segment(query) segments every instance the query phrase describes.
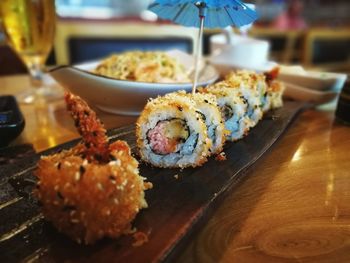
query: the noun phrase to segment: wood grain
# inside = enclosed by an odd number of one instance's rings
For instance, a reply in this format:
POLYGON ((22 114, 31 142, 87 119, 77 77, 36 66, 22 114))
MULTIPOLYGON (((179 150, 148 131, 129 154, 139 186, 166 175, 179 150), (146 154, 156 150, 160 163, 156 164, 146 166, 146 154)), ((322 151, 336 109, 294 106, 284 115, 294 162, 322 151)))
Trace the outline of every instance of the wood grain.
POLYGON ((330 263, 335 262, 350 262, 350 160, 349 156, 350 142, 350 127, 339 124, 333 121, 333 113, 312 110, 302 114, 287 133, 262 160, 257 163, 251 171, 249 176, 227 197, 218 210, 176 262, 267 262, 271 263, 308 262, 330 263))

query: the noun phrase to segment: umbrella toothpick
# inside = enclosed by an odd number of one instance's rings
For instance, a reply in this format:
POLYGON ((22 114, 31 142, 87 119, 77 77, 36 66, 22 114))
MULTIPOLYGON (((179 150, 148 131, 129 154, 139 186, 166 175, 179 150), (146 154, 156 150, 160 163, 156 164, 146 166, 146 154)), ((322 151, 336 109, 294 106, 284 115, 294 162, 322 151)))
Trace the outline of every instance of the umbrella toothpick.
POLYGON ((201 47, 202 45, 203 32, 205 15, 206 11, 206 4, 203 2, 200 2, 196 3, 197 8, 198 6, 199 12, 200 24, 197 42, 195 58, 195 69, 193 83, 192 90, 192 94, 195 94, 196 90, 196 87, 198 82, 198 78, 200 65, 202 49, 201 47))
POLYGON ((196 91, 196 87, 198 82, 199 69, 200 67, 201 53, 201 48, 203 32, 204 18, 205 17, 200 17, 200 21, 201 25, 200 25, 198 38, 197 43, 196 53, 195 58, 195 69, 193 82, 192 93, 193 95, 196 91))
POLYGON ((192 90, 193 95, 196 91, 196 87, 198 83, 199 74, 200 70, 201 52, 204 25, 210 28, 222 28, 233 25, 239 27, 253 22, 258 18, 257 13, 246 6, 239 0, 199 0, 196 2, 192 0, 155 0, 148 8, 155 13, 161 18, 174 21, 173 22, 187 26, 198 26, 197 14, 194 10, 197 6, 200 20, 200 26, 198 36, 198 42, 196 43, 194 69, 194 74, 192 90))

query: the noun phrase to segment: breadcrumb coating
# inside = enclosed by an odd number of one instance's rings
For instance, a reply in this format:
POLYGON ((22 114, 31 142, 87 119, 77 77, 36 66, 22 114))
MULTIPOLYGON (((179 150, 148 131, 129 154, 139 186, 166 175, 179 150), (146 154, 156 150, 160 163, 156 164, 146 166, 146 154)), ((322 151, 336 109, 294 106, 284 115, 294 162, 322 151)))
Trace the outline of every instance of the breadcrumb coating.
POLYGON ((78 129, 83 136, 84 143, 79 144, 72 149, 48 156, 44 156, 39 160, 37 169, 35 173, 38 179, 37 188, 33 191, 42 206, 42 210, 45 218, 53 223, 53 225, 79 243, 91 244, 104 237, 115 238, 129 231, 132 221, 140 209, 148 207, 144 197, 144 190, 151 188, 151 183, 144 182, 144 178, 139 175, 137 160, 131 156, 131 152, 127 143, 123 141, 117 141, 109 145, 105 130, 93 111, 89 108, 85 102, 78 97, 67 93, 66 98, 68 106, 76 123, 79 122, 78 129), (103 158, 95 158, 97 153, 103 158), (90 135, 96 131, 96 136, 90 135))
POLYGON ((106 131, 99 119, 97 117, 95 112, 91 110, 87 103, 78 96, 74 95, 71 93, 65 93, 65 100, 67 105, 67 109, 70 113, 74 121, 76 127, 79 133, 82 137, 84 141, 85 150, 86 158, 90 161, 94 160, 107 162, 109 158, 109 152, 108 139, 106 135, 106 131))

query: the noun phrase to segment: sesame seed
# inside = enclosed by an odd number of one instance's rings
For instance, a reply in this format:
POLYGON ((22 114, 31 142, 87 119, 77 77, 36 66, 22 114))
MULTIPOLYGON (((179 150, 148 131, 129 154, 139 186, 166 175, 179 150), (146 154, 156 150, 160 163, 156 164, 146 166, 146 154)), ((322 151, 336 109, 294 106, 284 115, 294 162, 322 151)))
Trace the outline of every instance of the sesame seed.
POLYGON ((103 191, 103 187, 101 183, 97 183, 97 188, 102 191, 103 191))
POLYGON ((119 204, 119 202, 117 198, 114 198, 113 200, 115 204, 119 204))
POLYGON ((118 158, 117 160, 111 161, 108 163, 108 165, 113 166, 120 166, 121 164, 121 162, 118 158))
POLYGON ((79 181, 81 176, 80 173, 81 172, 76 172, 75 175, 75 181, 79 181))
POLYGON ((71 219, 71 223, 77 224, 78 222, 79 224, 79 220, 77 219, 71 219))

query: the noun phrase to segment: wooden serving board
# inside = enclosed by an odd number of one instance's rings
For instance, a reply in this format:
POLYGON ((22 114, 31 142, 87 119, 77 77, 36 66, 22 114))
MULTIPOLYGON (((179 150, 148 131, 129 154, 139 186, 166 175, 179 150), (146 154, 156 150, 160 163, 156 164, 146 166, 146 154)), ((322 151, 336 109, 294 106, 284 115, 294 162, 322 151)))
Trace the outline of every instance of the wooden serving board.
MULTIPOLYGON (((58 232, 51 225, 43 219, 36 201, 31 193, 35 183, 35 179, 32 173, 41 154, 49 154, 59 150, 69 148, 76 144, 77 140, 59 146, 28 158, 13 165, 0 166, 0 262, 36 261, 45 262, 149 262, 170 261, 179 254, 183 248, 199 228, 207 219, 222 199, 237 183, 241 179, 248 175, 246 170, 263 155, 278 139, 305 105, 298 102, 286 102, 283 108, 269 112, 259 124, 251 130, 247 137, 235 143, 227 143, 224 151, 227 157, 227 161, 216 161, 213 157, 201 167, 181 170, 173 169, 159 169, 141 164, 139 173, 153 183, 154 187, 146 192, 146 199, 150 207, 141 211, 134 222, 134 226, 139 230, 149 234, 149 242, 139 247, 131 246, 134 241, 131 236, 124 236, 116 240, 106 239, 100 241, 94 245, 86 246, 77 244, 58 232)), ((133 149, 135 148, 134 126, 126 127, 109 131, 112 140, 119 139, 126 140, 133 149)))

